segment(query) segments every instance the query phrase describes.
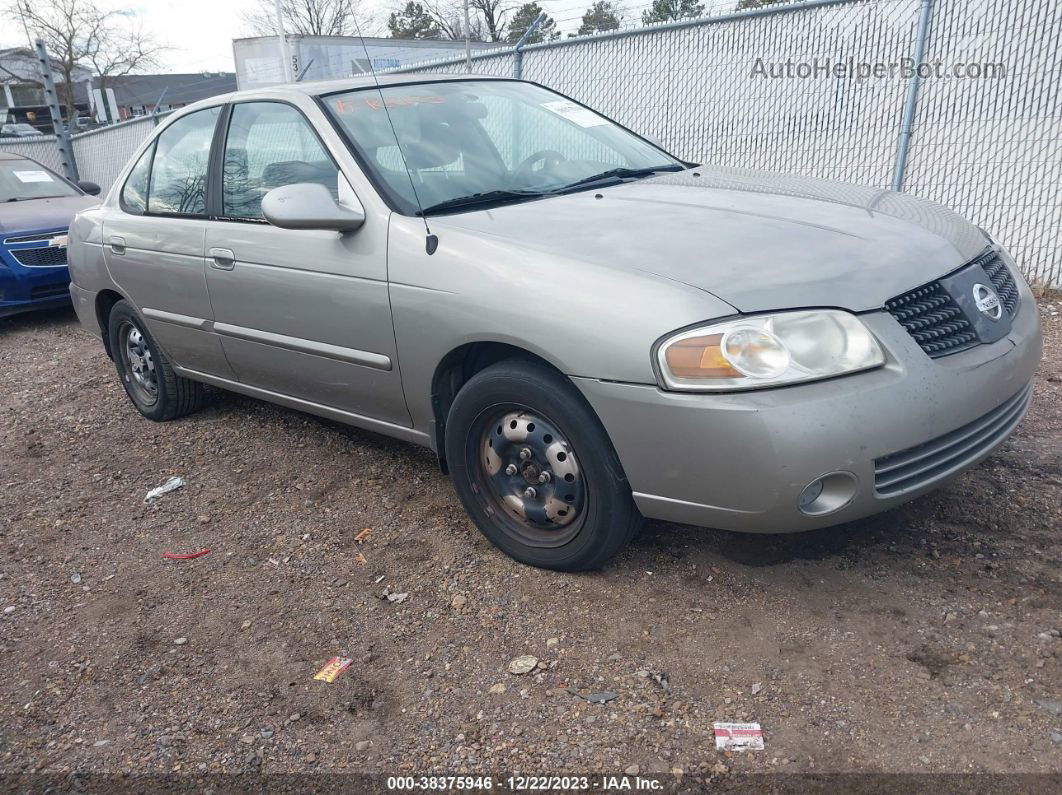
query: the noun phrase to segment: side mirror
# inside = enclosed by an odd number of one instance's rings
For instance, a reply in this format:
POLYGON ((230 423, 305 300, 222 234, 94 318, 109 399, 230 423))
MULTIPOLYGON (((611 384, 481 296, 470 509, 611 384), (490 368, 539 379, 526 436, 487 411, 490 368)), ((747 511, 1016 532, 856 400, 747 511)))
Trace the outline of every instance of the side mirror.
POLYGON ((101 187, 96 183, 85 180, 81 180, 76 185, 86 194, 94 196, 98 196, 101 192, 101 187))
MULTIPOLYGON (((366 219, 362 206, 350 207, 340 205, 323 185, 315 183, 297 183, 272 189, 263 197, 261 205, 264 217, 275 226, 286 229, 304 229, 331 230, 339 232, 351 232, 361 227, 366 219)), ((352 197, 352 203, 357 201, 352 197)))

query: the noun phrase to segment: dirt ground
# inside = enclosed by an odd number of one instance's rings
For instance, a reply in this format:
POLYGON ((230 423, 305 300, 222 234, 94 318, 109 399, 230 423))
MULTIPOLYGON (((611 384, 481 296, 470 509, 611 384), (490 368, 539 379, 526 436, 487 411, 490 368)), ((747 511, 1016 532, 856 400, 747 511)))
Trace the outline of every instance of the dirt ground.
POLYGON ((842 527, 795 536, 750 536, 656 523, 603 572, 566 575, 530 569, 508 560, 475 531, 428 451, 230 394, 212 391, 208 409, 181 421, 158 425, 138 417, 97 340, 82 331, 69 311, 0 320, 0 755, 0 774, 312 772, 597 774, 637 770, 725 780, 745 772, 1062 772, 1062 301, 1041 303, 1047 347, 1030 415, 999 453, 949 486, 902 509, 842 527), (759 721, 767 749, 734 755, 714 750, 712 721, 759 721), (333 654, 354 658, 350 669, 331 685, 312 677, 333 654), (520 677, 506 671, 513 657, 535 655, 544 667, 520 677), (145 493, 175 475, 187 486, 145 505, 145 493), (162 560, 163 550, 212 552, 196 560, 162 560), (616 695, 594 704, 572 693, 616 695))

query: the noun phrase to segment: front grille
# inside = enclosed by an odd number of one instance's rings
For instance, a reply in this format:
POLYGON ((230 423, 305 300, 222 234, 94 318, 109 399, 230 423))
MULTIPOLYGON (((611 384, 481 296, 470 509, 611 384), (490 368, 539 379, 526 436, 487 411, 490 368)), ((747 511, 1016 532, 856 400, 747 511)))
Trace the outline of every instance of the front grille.
POLYGON ((1020 308, 1020 295, 1015 277, 996 249, 990 248, 962 268, 936 281, 921 286, 885 303, 885 308, 903 327, 928 356, 935 359, 963 351, 983 343, 994 343, 1010 331, 1010 324, 1020 308), (991 283, 1005 314, 990 320, 976 303, 977 292, 987 281, 991 283))
POLYGON ((31 288, 30 295, 32 300, 54 297, 69 296, 69 286, 65 283, 40 286, 31 288))
POLYGON ((1029 404, 1032 388, 1031 383, 1017 394, 979 419, 949 433, 922 444, 875 460, 875 487, 878 495, 887 497, 896 496, 925 486, 956 471, 993 448, 1003 440, 1019 422, 1029 404))
POLYGON ((22 265, 26 267, 47 267, 62 266, 67 264, 67 250, 65 246, 51 246, 45 247, 18 249, 10 250, 10 254, 22 265))
POLYGON ((55 236, 63 232, 48 232, 42 233, 12 237, 4 239, 4 244, 11 244, 32 242, 45 241, 51 240, 55 236))
POLYGON ((990 249, 983 254, 974 262, 983 268, 991 281, 1008 315, 1013 318, 1016 314, 1019 303, 1018 287, 1010 270, 996 251, 990 249))
POLYGON ((980 344, 978 335, 957 304, 939 283, 935 282, 915 289, 887 302, 884 308, 896 319, 931 358, 937 358, 962 351, 980 344))

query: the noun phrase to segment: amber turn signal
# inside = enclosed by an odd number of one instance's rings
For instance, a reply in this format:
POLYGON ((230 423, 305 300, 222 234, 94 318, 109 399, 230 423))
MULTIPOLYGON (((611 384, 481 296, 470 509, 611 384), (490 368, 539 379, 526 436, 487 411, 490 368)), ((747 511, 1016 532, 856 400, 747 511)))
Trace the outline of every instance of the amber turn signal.
POLYGON ((721 347, 723 334, 712 334, 681 339, 666 348, 665 357, 668 368, 674 376, 681 378, 744 378, 743 374, 732 367, 724 357, 721 347))

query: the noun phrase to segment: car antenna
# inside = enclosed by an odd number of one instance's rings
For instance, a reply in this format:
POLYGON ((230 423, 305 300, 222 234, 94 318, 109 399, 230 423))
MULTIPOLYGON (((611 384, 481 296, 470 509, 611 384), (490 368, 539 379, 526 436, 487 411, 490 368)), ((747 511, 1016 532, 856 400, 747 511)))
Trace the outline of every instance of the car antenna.
POLYGON ((358 35, 359 40, 366 57, 369 70, 380 98, 381 105, 396 142, 396 146, 405 169, 417 204, 419 213, 425 227, 426 237, 425 247, 428 255, 434 254, 438 246, 438 237, 431 232, 415 183, 398 136, 377 76, 359 24, 353 8, 351 0, 347 0, 347 6, 358 35))

